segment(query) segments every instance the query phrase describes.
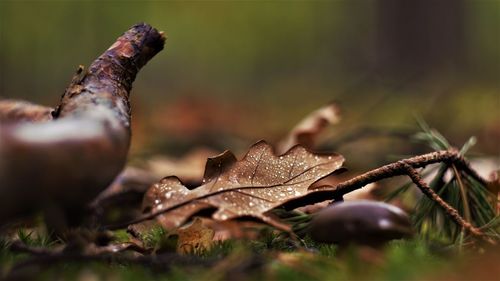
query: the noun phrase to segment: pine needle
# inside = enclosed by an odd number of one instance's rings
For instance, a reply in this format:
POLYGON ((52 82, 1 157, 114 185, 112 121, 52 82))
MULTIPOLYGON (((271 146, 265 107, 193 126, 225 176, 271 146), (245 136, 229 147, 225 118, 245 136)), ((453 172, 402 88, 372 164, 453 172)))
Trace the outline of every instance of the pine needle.
MULTIPOLYGON (((500 238, 500 218, 496 216, 495 209, 497 198, 485 186, 463 172, 454 165, 444 164, 440 165, 437 172, 430 182, 429 186, 451 206, 457 210, 468 221, 474 226, 481 228, 491 236, 500 238), (444 178, 449 172, 453 175, 449 181, 444 178)), ((416 229, 425 239, 440 239, 463 246, 467 240, 462 231, 453 221, 449 220, 439 207, 423 195, 416 203, 413 215, 413 221, 416 229)), ((452 145, 447 141, 445 137, 436 130, 431 128, 421 119, 416 119, 422 131, 414 135, 412 139, 426 144, 434 150, 447 150, 452 149, 452 145)), ((410 181, 387 195, 386 200, 391 200, 408 192, 412 185, 410 181)), ((464 156, 476 142, 476 138, 472 137, 460 148, 460 155, 464 156)), ((436 170, 436 166, 423 171, 423 175, 427 176, 436 170)))

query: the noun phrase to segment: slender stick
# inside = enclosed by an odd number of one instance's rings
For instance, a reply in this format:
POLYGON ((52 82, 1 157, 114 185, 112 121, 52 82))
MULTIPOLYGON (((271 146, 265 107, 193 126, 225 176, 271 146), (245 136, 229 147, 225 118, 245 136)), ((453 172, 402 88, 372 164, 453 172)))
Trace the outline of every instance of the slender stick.
POLYGON ((403 162, 403 166, 407 174, 410 178, 421 191, 428 197, 442 208, 448 216, 464 229, 475 235, 480 236, 484 234, 481 231, 463 218, 456 209, 451 206, 444 201, 439 195, 435 193, 421 177, 417 171, 411 166, 403 162))
POLYGON ((458 167, 482 184, 486 184, 486 180, 481 177, 474 171, 463 157, 459 155, 458 151, 454 150, 440 151, 417 156, 386 165, 363 174, 341 183, 333 189, 343 195, 371 183, 387 178, 402 175, 408 175, 421 191, 432 200, 442 207, 445 212, 460 226, 471 233, 478 236, 484 235, 479 229, 473 226, 466 220, 461 217, 458 211, 448 204, 425 183, 415 169, 424 167, 428 165, 440 162, 449 163, 455 168, 458 167))
POLYGON ((343 195, 365 186, 370 183, 396 176, 407 175, 406 164, 413 168, 422 168, 432 164, 444 162, 444 163, 455 164, 457 168, 462 170, 482 184, 486 185, 487 181, 477 174, 470 166, 464 158, 460 156, 456 150, 443 150, 421 155, 391 163, 367 172, 348 180, 338 184, 332 189, 341 195, 343 195))

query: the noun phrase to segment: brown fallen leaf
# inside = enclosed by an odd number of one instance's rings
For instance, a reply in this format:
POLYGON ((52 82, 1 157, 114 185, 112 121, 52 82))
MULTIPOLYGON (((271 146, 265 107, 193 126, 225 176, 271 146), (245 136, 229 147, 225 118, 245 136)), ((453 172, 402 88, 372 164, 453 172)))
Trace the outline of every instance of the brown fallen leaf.
POLYGON ((157 179, 154 174, 146 170, 134 167, 128 166, 117 176, 110 186, 109 186, 102 192, 96 198, 93 203, 95 205, 100 205, 104 204, 103 201, 112 201, 116 197, 121 197, 125 194, 130 193, 145 193, 149 186, 154 183, 157 179))
POLYGON ((216 212, 211 216, 217 220, 226 220, 247 216, 256 218, 282 229, 288 229, 285 225, 274 219, 266 212, 291 200, 306 195, 311 184, 332 173, 342 166, 344 159, 340 154, 314 154, 297 145, 281 156, 275 155, 271 146, 265 142, 261 141, 252 146, 244 158, 238 161, 232 153, 227 151, 216 157, 207 160, 203 184, 192 190, 187 189, 177 177, 168 177, 153 185, 144 196, 143 206, 149 217, 159 215, 158 219, 163 226, 167 228, 178 227, 194 214, 202 210, 215 208, 216 212))
POLYGON ((267 225, 257 221, 249 221, 233 220, 219 221, 208 218, 201 218, 204 225, 214 230, 215 234, 213 240, 216 241, 222 241, 231 239, 253 240, 257 239, 263 227, 267 227, 267 225))
POLYGON ((277 146, 277 153, 283 153, 293 147, 294 145, 299 144, 309 149, 313 149, 318 137, 328 125, 337 124, 340 120, 340 111, 339 106, 333 102, 312 112, 299 122, 277 146))
POLYGON ((110 186, 109 186, 96 197, 89 206, 96 222, 100 224, 106 224, 133 219, 141 214, 141 204, 145 193, 152 184, 158 181, 159 177, 154 176, 150 171, 134 167, 128 166, 118 175, 110 186))
POLYGON ((214 233, 215 234, 214 230, 204 225, 203 226, 203 221, 199 218, 195 218, 193 222, 190 224, 180 228, 177 230, 178 238, 177 247, 176 251, 180 254, 199 254, 210 249, 213 244, 214 233))
POLYGON ((164 156, 158 156, 151 158, 148 162, 148 170, 153 174, 159 177, 159 178, 171 175, 177 176, 183 183, 195 186, 201 184, 203 177, 205 167, 206 159, 220 153, 212 149, 201 147, 192 150, 182 157, 180 158, 175 158, 164 156))

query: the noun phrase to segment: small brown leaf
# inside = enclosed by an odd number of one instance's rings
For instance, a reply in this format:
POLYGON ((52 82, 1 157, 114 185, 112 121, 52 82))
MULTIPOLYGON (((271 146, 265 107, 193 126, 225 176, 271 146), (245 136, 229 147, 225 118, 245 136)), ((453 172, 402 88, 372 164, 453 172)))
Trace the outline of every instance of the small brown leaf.
POLYGON ((277 153, 283 153, 293 147, 294 145, 299 144, 309 149, 313 148, 318 137, 328 125, 337 124, 340 120, 340 111, 339 106, 333 102, 312 112, 299 122, 278 145, 277 153))
POLYGON ((157 182, 160 177, 156 177, 149 171, 142 169, 128 166, 117 176, 111 185, 110 185, 93 200, 89 206, 96 223, 103 224, 115 223, 122 221, 127 221, 141 215, 141 210, 142 200, 145 193, 153 183, 157 182))
POLYGON ((158 178, 154 176, 154 174, 146 170, 130 166, 129 166, 124 169, 106 189, 97 196, 92 205, 94 207, 116 203, 122 203, 121 199, 125 197, 135 197, 136 194, 140 194, 141 198, 143 195, 152 184, 158 180, 158 178))
POLYGON ((148 170, 155 175, 159 175, 159 178, 171 175, 175 175, 185 183, 191 185, 199 185, 203 177, 206 159, 221 153, 208 148, 200 147, 192 150, 182 157, 181 158, 177 158, 162 156, 156 156, 148 161, 148 170))
POLYGON ((230 239, 234 239, 253 240, 257 239, 262 230, 262 228, 268 226, 260 222, 254 221, 242 221, 236 220, 218 221, 208 218, 202 218, 204 225, 213 229, 215 233, 213 240, 216 241, 222 241, 230 239))
POLYGON ((215 234, 214 230, 208 227, 204 226, 200 218, 196 218, 192 223, 188 225, 177 230, 178 237, 177 248, 177 253, 184 254, 199 254, 204 251, 208 250, 212 247, 214 235, 215 234))
POLYGON ((314 154, 299 146, 295 146, 286 153, 280 156, 274 154, 271 146, 265 142, 261 141, 252 146, 244 158, 238 161, 232 153, 227 151, 220 155, 207 161, 205 177, 201 186, 192 190, 187 189, 176 177, 168 177, 153 185, 146 193, 143 204, 144 209, 149 211, 151 215, 164 212, 159 218, 162 225, 167 228, 177 227, 194 214, 204 209, 215 207, 216 211, 212 217, 217 220, 225 220, 248 216, 253 217, 280 228, 286 227, 264 213, 291 200, 306 195, 310 185, 340 168, 344 160, 343 156, 336 154, 314 154))

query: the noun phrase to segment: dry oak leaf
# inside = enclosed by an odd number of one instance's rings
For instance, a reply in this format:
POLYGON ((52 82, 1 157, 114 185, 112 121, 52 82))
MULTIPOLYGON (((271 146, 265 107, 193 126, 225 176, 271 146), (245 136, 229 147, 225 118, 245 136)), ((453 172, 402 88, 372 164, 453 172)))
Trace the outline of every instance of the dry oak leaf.
POLYGON ((297 145, 281 156, 276 156, 271 146, 264 141, 260 141, 252 146, 244 158, 238 161, 234 155, 228 151, 207 160, 204 177, 202 185, 192 190, 185 187, 177 177, 167 177, 155 184, 146 192, 143 203, 144 210, 150 212, 148 216, 156 216, 161 224, 167 228, 178 227, 194 214, 206 209, 216 209, 213 219, 222 221, 242 217, 253 217, 282 229, 286 229, 285 225, 270 217, 266 212, 291 200, 307 195, 312 184, 339 169, 345 160, 342 156, 334 153, 330 154, 317 154, 307 151, 304 147, 297 145))
POLYGON ((339 123, 341 118, 340 107, 336 102, 332 102, 310 113, 304 118, 289 132, 287 136, 278 143, 277 148, 277 153, 283 153, 295 145, 299 144, 309 149, 313 148, 321 135, 329 125, 333 125, 339 123))

